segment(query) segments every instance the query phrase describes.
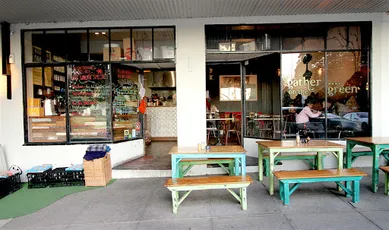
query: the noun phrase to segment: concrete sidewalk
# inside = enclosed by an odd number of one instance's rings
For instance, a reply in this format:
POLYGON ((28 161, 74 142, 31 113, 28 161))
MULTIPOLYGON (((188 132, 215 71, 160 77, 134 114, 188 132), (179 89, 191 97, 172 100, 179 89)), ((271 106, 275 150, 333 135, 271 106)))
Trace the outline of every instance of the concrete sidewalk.
MULTIPOLYGON (((84 229, 208 229, 298 229, 302 230, 321 229, 389 229, 389 196, 383 195, 383 186, 381 182, 377 195, 371 192, 371 177, 365 177, 361 184, 361 200, 358 204, 351 203, 351 199, 335 192, 335 183, 318 183, 301 185, 291 197, 291 206, 284 206, 280 201, 277 188, 275 196, 268 196, 266 182, 258 183, 256 174, 250 174, 255 181, 248 189, 248 208, 245 212, 227 190, 193 191, 180 206, 177 214, 172 214, 171 192, 163 186, 166 178, 128 179, 122 179, 105 188, 92 190, 70 195, 39 211, 30 215, 17 218, 8 221, 0 219, 0 229, 51 229, 56 230, 69 229, 73 230, 84 229)), ((370 174, 370 169, 363 170, 370 174)), ((382 173, 379 178, 383 179, 382 173)))

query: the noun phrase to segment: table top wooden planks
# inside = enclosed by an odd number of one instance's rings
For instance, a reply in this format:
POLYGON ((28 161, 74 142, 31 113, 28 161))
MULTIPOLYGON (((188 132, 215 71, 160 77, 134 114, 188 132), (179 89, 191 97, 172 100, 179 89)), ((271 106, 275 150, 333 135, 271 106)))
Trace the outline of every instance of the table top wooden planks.
POLYGON ((296 143, 296 141, 257 141, 256 143, 266 148, 273 149, 271 148, 284 149, 282 148, 286 149, 297 148, 295 149, 304 148, 343 148, 344 146, 340 144, 334 143, 329 141, 321 140, 312 140, 307 143, 296 143))
POLYGON ((346 138, 346 140, 356 141, 369 144, 389 144, 389 137, 348 137, 350 138, 346 138))

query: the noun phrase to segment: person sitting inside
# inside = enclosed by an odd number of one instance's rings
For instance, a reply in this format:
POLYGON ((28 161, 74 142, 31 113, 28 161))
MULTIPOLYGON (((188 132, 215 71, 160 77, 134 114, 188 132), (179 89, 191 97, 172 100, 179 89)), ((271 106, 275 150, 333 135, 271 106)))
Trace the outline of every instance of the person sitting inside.
POLYGON ((315 118, 320 116, 322 112, 316 111, 312 111, 313 104, 311 100, 306 100, 305 102, 305 106, 301 112, 296 115, 296 124, 298 129, 300 130, 304 130, 308 129, 314 131, 324 131, 324 126, 320 123, 314 122, 310 122, 309 118, 315 118))

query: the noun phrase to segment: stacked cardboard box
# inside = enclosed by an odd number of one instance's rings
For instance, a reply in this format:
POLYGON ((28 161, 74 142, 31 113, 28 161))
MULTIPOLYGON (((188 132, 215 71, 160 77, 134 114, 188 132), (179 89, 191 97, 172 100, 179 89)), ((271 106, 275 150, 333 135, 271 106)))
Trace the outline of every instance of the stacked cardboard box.
MULTIPOLYGON (((118 47, 111 47, 111 59, 110 61, 121 61, 122 55, 122 50, 120 46, 118 47)), ((105 61, 109 61, 109 51, 109 47, 104 47, 103 50, 103 60, 105 61)))
POLYGON ((31 117, 35 117, 44 116, 44 109, 45 108, 41 107, 41 101, 40 99, 32 98, 28 98, 28 116, 31 117))
POLYGON ((136 60, 136 52, 135 41, 133 37, 131 43, 131 38, 124 38, 123 41, 124 59, 127 60, 136 60))
POLYGON ((84 159, 83 166, 84 166, 84 170, 85 186, 105 186, 109 183, 112 178, 112 172, 110 155, 108 152, 104 157, 88 161, 84 159))

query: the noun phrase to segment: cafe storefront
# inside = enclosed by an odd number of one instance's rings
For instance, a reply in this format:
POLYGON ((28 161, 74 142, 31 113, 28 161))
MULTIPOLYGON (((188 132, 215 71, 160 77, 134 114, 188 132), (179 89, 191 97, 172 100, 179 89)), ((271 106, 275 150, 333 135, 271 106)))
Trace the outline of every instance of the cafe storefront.
MULTIPOLYGON (((129 81, 136 82, 142 74, 141 68, 144 63, 165 63, 174 65, 176 73, 177 145, 182 146, 194 146, 207 140, 206 110, 207 90, 219 109, 226 105, 225 112, 240 112, 242 119, 242 143, 250 156, 257 156, 256 139, 288 139, 295 138, 294 120, 284 120, 299 107, 301 93, 301 105, 313 93, 317 101, 316 106, 327 115, 321 120, 324 127, 323 138, 341 141, 345 137, 353 135, 388 135, 389 125, 384 122, 387 111, 385 99, 389 97, 385 86, 388 82, 387 73, 388 59, 385 53, 389 48, 385 38, 389 35, 387 17, 383 13, 371 14, 342 14, 331 17, 324 15, 309 16, 245 17, 135 21, 39 23, 35 24, 11 23, 11 51, 15 56, 15 63, 11 64, 12 78, 12 100, 1 97, 1 137, 8 163, 20 165, 24 169, 46 162, 56 165, 74 164, 79 162, 88 144, 100 142, 112 143, 112 160, 114 165, 144 155, 144 143, 142 129, 137 130, 137 124, 143 124, 140 113, 131 114, 128 109, 114 109, 113 105, 121 106, 123 101, 102 89, 111 89, 115 85, 122 86, 121 94, 130 103, 139 99, 130 93, 136 91, 134 84, 128 89, 123 88, 129 81), (124 38, 129 38, 132 47, 131 35, 138 29, 148 29, 153 34, 159 26, 171 30, 174 35, 174 58, 159 58, 158 52, 151 53, 151 60, 104 60, 104 48, 112 52, 107 55, 110 59, 118 43, 123 49, 124 38), (220 92, 213 92, 207 87, 210 83, 218 85, 217 71, 210 75, 210 70, 219 71, 219 75, 256 76, 256 80, 243 81, 243 87, 254 89, 249 96, 250 100, 233 101, 234 105, 232 109, 218 99, 220 92), (36 106, 33 101, 29 104, 29 97, 37 99, 54 92, 57 98, 52 114, 61 130, 54 135, 32 127, 37 121, 29 117, 29 112, 43 113, 39 109, 27 110, 36 106), (219 43, 232 42, 236 37, 226 37, 226 32, 218 32, 213 39, 218 42, 209 44, 209 26, 228 27, 242 24, 254 25, 258 34, 240 39, 254 39, 254 53, 250 41, 244 40, 242 50, 219 50, 219 43), (269 45, 259 43, 265 39, 259 27, 275 25, 282 26, 291 25, 315 25, 319 28, 288 28, 296 33, 287 37, 280 34, 272 34, 269 45), (262 114, 278 115, 279 127, 280 133, 261 132, 250 124, 262 114), (355 112, 368 112, 367 126, 360 125, 361 130, 351 132, 338 122, 339 118, 343 121, 346 114, 355 112), (25 44, 30 36, 46 38, 66 35, 67 40, 49 39, 58 42, 54 45, 71 54, 62 59, 50 49, 46 41, 41 44, 25 44), (120 137, 115 141, 114 124, 123 120, 114 120, 114 114, 126 115, 125 123, 131 123, 131 137, 120 137), (245 57, 234 59, 237 70, 226 72, 215 64, 229 59, 219 57, 225 55, 245 57), (78 41, 78 54, 69 52, 71 47, 62 47, 76 35, 84 40, 78 41), (345 43, 334 42, 327 33, 329 25, 337 35, 339 28, 341 37, 346 36, 345 43), (80 81, 95 81, 104 87, 92 89, 91 82, 83 84, 85 90, 81 92, 80 81), (330 118, 330 102, 336 104, 335 119, 330 118), (90 89, 96 97, 92 100, 83 100, 83 96, 90 95, 90 89), (122 29, 127 31, 126 37, 114 38, 122 29), (48 87, 50 70, 52 74, 52 87, 48 87), (307 54, 311 56, 307 66, 304 60, 307 54), (61 97, 73 104, 63 104, 61 97), (92 128, 88 130, 80 124, 86 124, 92 128), (359 45, 359 48, 351 47, 351 43, 359 45), (94 44, 96 37, 103 40, 94 44), (38 48, 33 56, 33 45, 38 48), (311 31, 307 34, 299 33, 306 30, 311 31), (354 38, 356 31, 361 34, 354 38), (78 120, 87 118, 96 120, 78 120), (91 70, 94 75, 89 78, 91 70), (100 50, 95 52, 95 46, 100 50)), ((147 52, 148 45, 144 45, 141 52, 147 52)), ((165 45, 150 42, 152 47, 165 45)), ((135 41, 136 46, 143 43, 135 41)), ((50 123, 55 121, 42 120, 50 123)))

